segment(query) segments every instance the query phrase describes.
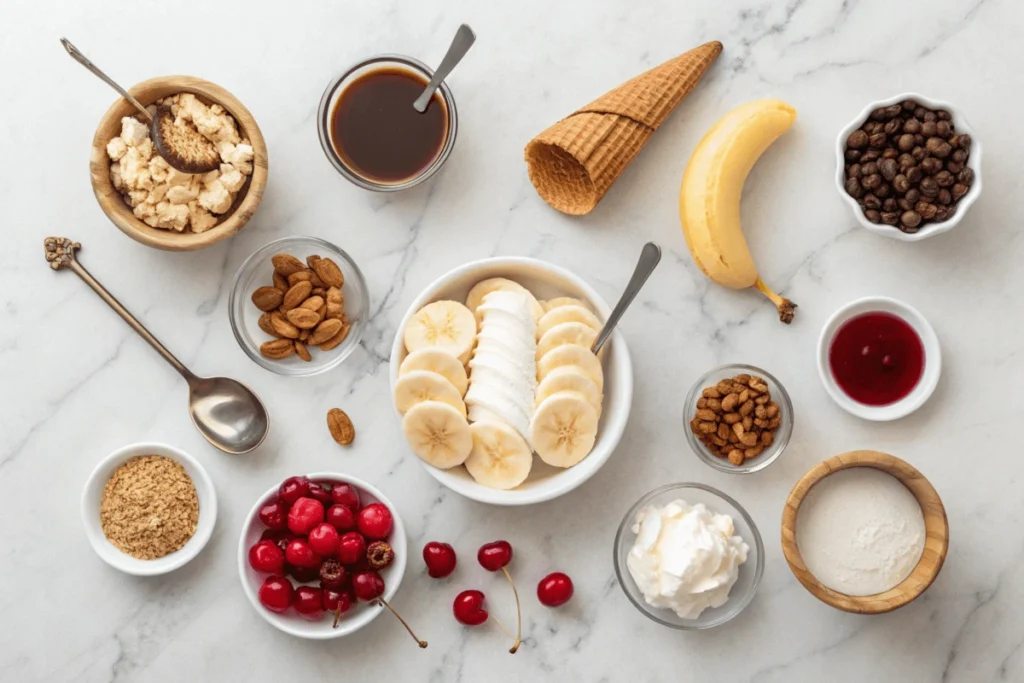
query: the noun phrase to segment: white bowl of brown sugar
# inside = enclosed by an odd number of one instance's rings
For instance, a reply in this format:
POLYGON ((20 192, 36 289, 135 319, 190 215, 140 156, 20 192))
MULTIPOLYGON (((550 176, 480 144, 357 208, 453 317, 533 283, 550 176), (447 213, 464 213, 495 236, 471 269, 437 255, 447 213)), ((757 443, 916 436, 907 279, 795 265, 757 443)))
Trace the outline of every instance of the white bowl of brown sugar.
POLYGON ((217 514, 217 500, 212 480, 197 460, 183 451, 162 443, 137 443, 119 449, 100 462, 87 481, 82 499, 82 511, 86 532, 94 551, 109 565, 128 574, 143 576, 161 575, 183 566, 201 551, 211 536, 217 514))

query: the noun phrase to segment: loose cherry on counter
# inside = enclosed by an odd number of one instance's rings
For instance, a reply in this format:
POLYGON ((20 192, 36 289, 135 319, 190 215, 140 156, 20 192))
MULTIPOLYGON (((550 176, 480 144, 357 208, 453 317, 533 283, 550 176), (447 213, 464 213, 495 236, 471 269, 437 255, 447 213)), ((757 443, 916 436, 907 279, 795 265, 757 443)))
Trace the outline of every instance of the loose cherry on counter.
POLYGON ((259 520, 268 528, 274 530, 285 530, 287 526, 288 505, 279 497, 265 504, 259 509, 258 516, 259 520))
POLYGON ((303 586, 299 586, 295 592, 294 608, 299 615, 308 620, 315 621, 321 620, 324 614, 323 597, 323 591, 320 587, 303 586))
POLYGON ((292 506, 288 513, 288 529, 298 535, 306 535, 315 527, 324 521, 324 506, 314 498, 300 497, 292 506))
POLYGON ((355 565, 361 560, 365 560, 367 544, 365 539, 359 532, 348 532, 340 536, 338 547, 337 555, 342 564, 347 565, 355 565))
POLYGON ((307 496, 316 499, 326 508, 333 504, 332 489, 332 485, 327 482, 310 482, 308 486, 308 491, 307 496))
POLYGON ((285 480, 279 488, 279 496, 286 504, 291 505, 295 503, 298 499, 307 495, 309 491, 310 480, 304 476, 293 476, 285 480))
POLYGON ((360 507, 360 498, 357 490, 349 484, 344 482, 339 482, 332 485, 331 494, 333 504, 346 506, 351 509, 354 513, 358 511, 360 507))
POLYGON ((313 569, 318 569, 320 565, 321 559, 312 549, 308 542, 304 539, 296 538, 289 542, 285 555, 287 562, 295 567, 313 569))
POLYGON ((558 607, 568 602, 573 595, 574 589, 572 581, 568 575, 560 572, 554 572, 543 578, 539 583, 537 589, 538 600, 547 607, 558 607))
POLYGON ((273 540, 268 539, 259 541, 250 548, 248 555, 248 560, 251 567, 257 571, 277 575, 281 574, 284 570, 285 554, 273 540))
POLYGON ((267 609, 276 613, 283 613, 292 605, 294 597, 294 589, 290 581, 285 576, 271 576, 265 579, 258 592, 260 603, 267 609))
POLYGON ((352 530, 356 528, 355 514, 351 508, 345 505, 336 504, 329 507, 326 512, 325 518, 327 523, 331 524, 338 532, 343 532, 352 530))
POLYGON ((514 643, 509 652, 514 654, 518 649, 521 643, 521 608, 517 588, 506 566, 511 562, 513 554, 512 546, 506 541, 500 540, 482 545, 478 551, 478 562, 485 569, 492 572, 502 571, 512 587, 516 603, 517 615, 517 634, 514 638, 514 643))
POLYGON ((480 590, 466 590, 459 593, 456 597, 453 604, 453 613, 457 621, 467 626, 477 626, 482 624, 489 618, 489 612, 484 608, 485 596, 480 590))
POLYGON ((330 524, 325 522, 318 525, 309 531, 308 538, 308 542, 313 551, 322 557, 332 557, 336 555, 339 544, 339 535, 336 529, 330 524))
POLYGON ((382 597, 385 590, 385 583, 382 577, 375 571, 361 571, 352 576, 352 585, 355 596, 362 602, 378 602, 385 607, 398 619, 421 648, 427 648, 427 642, 419 639, 408 624, 394 608, 382 597))
POLYGON ((358 512, 357 525, 360 532, 369 540, 385 540, 393 529, 393 517, 388 507, 380 503, 371 503, 358 512))
POLYGON ((366 553, 369 567, 374 570, 379 571, 386 568, 391 565, 395 557, 394 552, 390 545, 384 541, 374 541, 368 545, 366 553))
POLYGON ((449 543, 433 542, 427 542, 423 549, 423 558, 427 567, 428 575, 433 578, 443 578, 448 576, 453 573, 456 567, 457 561, 455 550, 449 543))

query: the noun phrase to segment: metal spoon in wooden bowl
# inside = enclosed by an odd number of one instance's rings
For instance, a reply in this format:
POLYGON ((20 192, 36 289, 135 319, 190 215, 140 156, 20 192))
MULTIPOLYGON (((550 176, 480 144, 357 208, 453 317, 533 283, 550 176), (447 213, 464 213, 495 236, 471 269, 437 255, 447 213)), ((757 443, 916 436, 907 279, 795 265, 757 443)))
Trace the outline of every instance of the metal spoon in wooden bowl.
POLYGON ((175 118, 168 106, 159 106, 155 117, 126 90, 114 81, 88 59, 67 38, 60 38, 61 43, 69 54, 77 61, 110 86, 137 109, 150 124, 150 135, 156 152, 166 160, 169 165, 181 172, 192 174, 210 172, 220 167, 221 159, 214 143, 201 134, 192 124, 181 126, 175 124, 175 118))
POLYGON ((476 35, 467 24, 461 24, 445 55, 422 94, 414 101, 413 106, 420 114, 425 112, 435 92, 444 80, 461 60, 475 41, 476 35))
POLYGON ((53 270, 69 269, 84 281, 169 363, 184 377, 189 386, 189 410, 192 421, 204 438, 217 448, 230 454, 245 454, 263 443, 269 429, 269 417, 263 404, 251 390, 235 380, 223 377, 204 378, 194 375, 165 347, 107 290, 76 260, 75 252, 81 245, 66 238, 49 237, 44 240, 46 259, 53 270))

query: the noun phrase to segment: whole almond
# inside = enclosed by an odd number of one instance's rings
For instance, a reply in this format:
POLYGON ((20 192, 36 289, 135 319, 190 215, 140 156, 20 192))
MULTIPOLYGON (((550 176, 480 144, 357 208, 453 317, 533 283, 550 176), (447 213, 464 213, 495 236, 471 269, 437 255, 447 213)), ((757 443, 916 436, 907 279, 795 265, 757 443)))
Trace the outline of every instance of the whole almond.
POLYGON ((292 255, 283 253, 272 256, 272 264, 275 270, 286 278, 296 272, 307 269, 304 264, 292 255))
POLYGON ((271 325, 277 334, 288 339, 296 339, 299 335, 299 329, 287 320, 281 312, 275 310, 271 315, 270 321, 271 325))
POLYGON ((317 287, 315 285, 311 291, 311 294, 315 296, 322 296, 322 297, 326 295, 326 289, 322 287, 317 287))
POLYGON ((293 342, 287 339, 277 339, 263 343, 260 347, 260 353, 267 358, 278 360, 288 357, 295 352, 295 348, 293 342))
POLYGON ((305 362, 312 362, 312 357, 307 348, 301 341, 295 341, 294 346, 296 354, 305 362))
POLYGON ((318 311, 324 304, 324 298, 315 295, 308 298, 300 304, 299 308, 302 308, 313 311, 318 311))
POLYGON ((343 325, 341 320, 329 319, 319 323, 311 334, 308 341, 310 345, 318 345, 323 344, 330 340, 342 329, 343 325))
POLYGON ((264 286, 258 288, 252 293, 251 298, 256 307, 265 312, 271 311, 277 308, 281 305, 284 295, 277 287, 264 286))
POLYGON ((283 293, 287 291, 290 286, 288 283, 287 278, 279 273, 275 270, 272 275, 273 282, 274 286, 278 289, 283 293))
POLYGON ((258 320, 258 325, 262 331, 271 336, 278 337, 279 335, 273 327, 271 323, 271 313, 263 313, 258 320))
POLYGON ((327 305, 325 302, 320 308, 316 311, 321 320, 326 319, 327 305))
POLYGON ((343 286, 344 278, 340 269, 332 259, 328 258, 322 258, 314 263, 312 267, 321 280, 328 286, 339 288, 343 286))
POLYGON ((310 330, 306 329, 304 330, 300 330, 298 341, 305 343, 308 339, 310 335, 310 330))
POLYGON ((314 287, 319 288, 325 288, 326 284, 321 280, 318 274, 314 271, 312 271, 310 280, 314 287))
POLYGON ((303 281, 311 281, 312 271, 304 269, 304 270, 293 273, 287 277, 289 285, 292 286, 298 282, 303 281))
POLYGON ((313 286, 307 281, 300 281, 295 284, 285 293, 280 307, 282 311, 288 311, 297 307, 308 298, 313 286))
MULTIPOLYGON (((329 351, 336 347, 343 342, 348 335, 350 329, 350 325, 344 322, 342 328, 330 339, 318 345, 321 351, 329 351)), ((324 324, 331 321, 327 320, 324 324)))
POLYGON ((286 312, 285 316, 289 322, 299 329, 310 329, 315 327, 320 321, 320 317, 316 312, 303 308, 296 308, 286 312))
POLYGON ((326 313, 325 318, 340 319, 343 313, 343 306, 340 304, 330 303, 326 303, 326 313))
POLYGON ((332 286, 327 290, 326 299, 328 303, 333 303, 343 305, 344 301, 343 293, 341 289, 332 286))
POLYGON ((313 254, 306 258, 306 263, 309 268, 313 268, 313 266, 316 262, 320 260, 321 256, 313 254))
POLYGON ((353 442, 355 434, 354 427, 351 420, 345 412, 337 408, 333 408, 327 412, 327 424, 332 437, 339 445, 348 445, 353 442))

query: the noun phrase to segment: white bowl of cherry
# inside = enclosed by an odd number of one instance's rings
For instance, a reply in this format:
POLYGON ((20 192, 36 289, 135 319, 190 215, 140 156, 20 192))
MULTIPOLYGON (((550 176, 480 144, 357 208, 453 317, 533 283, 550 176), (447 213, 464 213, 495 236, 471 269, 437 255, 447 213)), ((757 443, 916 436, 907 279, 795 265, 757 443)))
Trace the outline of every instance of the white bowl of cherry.
POLYGON ((405 572, 407 560, 407 540, 404 526, 393 504, 375 487, 351 476, 328 472, 292 477, 268 490, 254 505, 241 532, 238 557, 240 578, 244 591, 258 613, 273 626, 293 636, 310 639, 332 639, 354 633, 376 619, 397 592, 405 572))

